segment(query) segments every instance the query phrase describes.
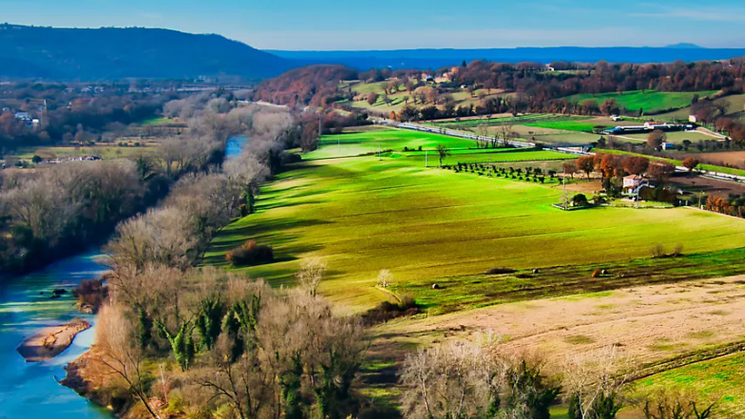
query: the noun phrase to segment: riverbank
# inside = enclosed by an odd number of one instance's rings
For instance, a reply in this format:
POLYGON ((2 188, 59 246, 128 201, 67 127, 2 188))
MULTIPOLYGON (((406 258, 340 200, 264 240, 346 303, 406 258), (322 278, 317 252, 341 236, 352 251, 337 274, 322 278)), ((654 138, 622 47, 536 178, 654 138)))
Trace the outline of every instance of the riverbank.
POLYGON ((3 360, 3 366, 0 370, 0 418, 59 419, 111 419, 111 413, 88 401, 69 389, 60 385, 56 379, 64 378, 66 365, 79 357, 91 347, 95 338, 96 316, 79 313, 76 307, 76 300, 71 291, 82 281, 98 279, 107 269, 103 255, 97 252, 90 252, 57 262, 45 268, 20 277, 5 278, 0 285, 0 356, 3 360), (16 350, 21 343, 43 330, 48 330, 71 321, 80 317, 92 326, 76 334, 69 346, 54 357, 40 362, 28 362, 16 350), (54 290, 68 290, 55 298, 51 298, 54 290))
POLYGON ((45 328, 21 343, 17 350, 24 358, 28 362, 38 362, 53 358, 67 349, 72 343, 75 337, 81 332, 90 328, 91 324, 85 320, 80 318, 76 318, 71 321, 58 326, 45 328))

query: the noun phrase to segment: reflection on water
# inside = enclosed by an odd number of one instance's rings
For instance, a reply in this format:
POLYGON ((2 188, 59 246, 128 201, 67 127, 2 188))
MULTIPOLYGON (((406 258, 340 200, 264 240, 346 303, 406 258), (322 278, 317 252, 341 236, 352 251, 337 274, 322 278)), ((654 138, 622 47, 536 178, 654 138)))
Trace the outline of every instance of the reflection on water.
POLYGON ((95 334, 95 316, 79 314, 74 306, 74 300, 69 291, 58 299, 50 299, 51 293, 56 287, 71 291, 81 280, 95 278, 107 269, 100 263, 102 255, 95 253, 89 253, 61 261, 45 269, 0 284, 0 419, 20 418, 31 419, 64 419, 71 418, 94 419, 111 418, 108 412, 95 406, 69 389, 58 384, 54 378, 62 379, 65 375, 64 366, 85 352, 93 342, 95 334), (82 317, 92 323, 93 327, 77 335, 71 346, 63 353, 52 359, 37 363, 26 363, 15 348, 26 338, 38 332, 40 328, 59 325, 75 317, 82 317))

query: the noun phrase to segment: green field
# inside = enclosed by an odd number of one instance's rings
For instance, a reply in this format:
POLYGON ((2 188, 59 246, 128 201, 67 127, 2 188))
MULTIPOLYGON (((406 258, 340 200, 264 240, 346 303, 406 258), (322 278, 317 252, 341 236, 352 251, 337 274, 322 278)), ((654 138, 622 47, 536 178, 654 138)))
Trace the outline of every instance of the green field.
POLYGON ((439 127, 443 127, 457 129, 475 128, 482 125, 491 126, 498 126, 507 124, 518 125, 524 125, 541 122, 547 122, 570 121, 576 119, 582 119, 584 118, 564 115, 542 114, 527 114, 514 117, 480 118, 475 118, 460 120, 437 121, 432 124, 439 127))
POLYGON ((707 400, 711 403, 717 402, 718 412, 724 416, 731 417, 740 417, 744 412, 742 408, 742 402, 745 398, 745 354, 739 353, 707 361, 696 363, 657 374, 639 381, 636 390, 640 392, 647 392, 660 389, 682 389, 696 392, 703 400, 707 400))
POLYGON ((661 92, 650 90, 645 91, 630 91, 621 93, 583 94, 574 95, 564 98, 575 103, 580 103, 585 100, 589 99, 593 99, 597 101, 599 106, 605 100, 611 98, 615 99, 620 107, 624 107, 630 112, 635 112, 641 109, 647 114, 688 107, 691 103, 693 96, 697 94, 702 98, 713 95, 717 91, 687 92, 661 92))
POLYGON ((588 133, 593 133, 595 128, 595 124, 582 121, 590 118, 576 118, 571 120, 556 120, 554 121, 550 120, 523 124, 527 126, 572 131, 588 133))
POLYGON ((334 135, 327 135, 322 137, 316 150, 303 156, 303 160, 311 160, 336 157, 356 156, 368 153, 376 153, 380 150, 386 150, 403 151, 404 147, 416 149, 421 146, 425 150, 434 151, 439 143, 453 150, 475 148, 477 144, 472 140, 452 137, 435 134, 404 130, 372 130, 367 131, 334 135))
MULTIPOLYGON (((727 102, 729 106, 727 117, 742 121, 745 120, 745 94, 738 95, 731 95, 716 99, 714 102, 727 102)), ((664 121, 688 121, 691 111, 689 106, 672 112, 657 115, 657 119, 664 121)))
MULTIPOLYGON (((206 257, 206 262, 224 265, 224 253, 249 239, 273 245, 278 262, 244 269, 254 277, 263 277, 275 284, 291 284, 300 259, 310 256, 320 256, 328 263, 330 280, 322 284, 322 292, 343 306, 362 309, 389 297, 374 287, 377 274, 382 269, 391 269, 396 284, 424 297, 431 283, 478 275, 494 267, 528 268, 616 261, 648 256, 650 246, 659 242, 670 248, 680 242, 689 253, 745 246, 745 223, 728 217, 685 209, 641 210, 609 207, 583 211, 561 212, 550 205, 560 200, 561 190, 532 183, 455 173, 449 170, 427 169, 415 157, 364 157, 310 161, 278 176, 276 181, 266 186, 258 202, 258 213, 231 224, 218 235, 206 257)), ((513 152, 499 152, 492 154, 508 156, 513 152)))

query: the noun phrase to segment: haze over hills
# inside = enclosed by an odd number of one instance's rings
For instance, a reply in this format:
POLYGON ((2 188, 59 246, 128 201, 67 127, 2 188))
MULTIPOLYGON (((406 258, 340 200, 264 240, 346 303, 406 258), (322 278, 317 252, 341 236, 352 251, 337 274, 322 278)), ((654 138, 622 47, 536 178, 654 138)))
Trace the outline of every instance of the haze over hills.
POLYGON ((259 50, 243 43, 212 34, 193 34, 165 29, 135 28, 107 28, 91 29, 36 27, 7 24, 1 24, 0 29, 0 78, 64 80, 112 80, 128 78, 169 79, 187 79, 202 76, 236 76, 245 79, 260 79, 274 77, 290 69, 310 64, 340 64, 360 70, 388 67, 393 68, 434 69, 458 65, 462 62, 483 59, 495 62, 513 63, 526 61, 548 63, 556 61, 593 62, 600 61, 636 63, 711 60, 721 60, 745 55, 745 49, 711 49, 685 43, 661 47, 604 47, 596 48, 574 47, 472 49, 426 49, 347 51, 303 51, 259 50))
POLYGON ((260 51, 240 42, 230 40, 218 35, 198 35, 163 29, 127 28, 75 29, 24 26, 4 24, 0 26, 0 77, 25 78, 100 80, 109 80, 127 78, 154 78, 158 79, 229 75, 253 79, 275 76, 293 67, 293 63, 266 52, 260 51))
POLYGON ((548 63, 556 61, 593 62, 604 60, 610 62, 651 63, 660 63, 677 61, 724 60, 745 55, 745 48, 737 49, 716 49, 704 48, 691 44, 678 44, 665 47, 532 47, 483 49, 424 49, 349 51, 291 51, 267 50, 272 54, 288 59, 327 64, 342 64, 361 70, 380 67, 434 69, 460 64, 464 60, 469 61, 483 59, 495 62, 515 63, 520 62, 535 62, 548 63))

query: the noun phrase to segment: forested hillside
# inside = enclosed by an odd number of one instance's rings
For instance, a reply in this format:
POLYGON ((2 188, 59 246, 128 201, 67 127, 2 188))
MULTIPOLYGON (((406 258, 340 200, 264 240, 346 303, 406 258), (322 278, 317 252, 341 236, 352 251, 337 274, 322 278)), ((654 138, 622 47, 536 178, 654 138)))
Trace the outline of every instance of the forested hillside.
POLYGON ((199 76, 239 76, 250 79, 275 76, 292 67, 291 61, 255 49, 245 44, 216 35, 198 35, 162 29, 126 28, 75 29, 26 26, 3 24, 0 28, 0 77, 90 80, 109 80, 127 78, 191 78, 199 76))

